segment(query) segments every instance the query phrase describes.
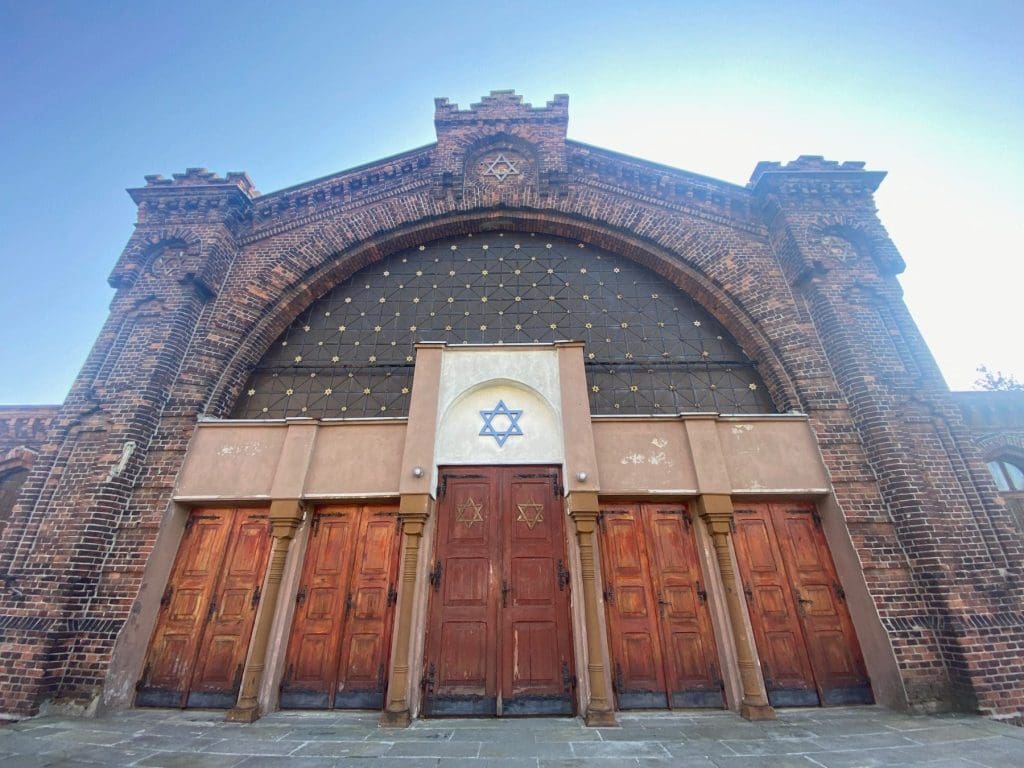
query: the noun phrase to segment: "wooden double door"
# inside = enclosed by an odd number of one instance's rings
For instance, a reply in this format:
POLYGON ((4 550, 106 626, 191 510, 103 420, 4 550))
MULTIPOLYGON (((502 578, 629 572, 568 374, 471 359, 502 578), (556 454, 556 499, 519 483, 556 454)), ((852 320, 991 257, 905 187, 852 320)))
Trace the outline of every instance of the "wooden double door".
POLYGON ((193 509, 187 520, 184 535, 160 607, 160 613, 141 679, 137 682, 135 702, 137 706, 230 708, 236 703, 269 555, 270 539, 267 511, 258 509, 193 509))
POLYGON ((435 553, 430 579, 430 600, 424 662, 423 709, 426 716, 567 715, 574 713, 575 685, 569 614, 569 579, 559 472, 555 467, 511 466, 443 468, 440 474, 435 553))
POLYGON ((599 518, 605 601, 616 703, 620 709, 651 708, 724 707, 723 688, 715 641, 700 569, 695 536, 688 507, 680 504, 633 503, 629 504, 602 504, 599 518))
POLYGON ((774 706, 834 705, 872 702, 872 695, 861 652, 847 608, 845 592, 841 586, 813 503, 778 503, 735 504, 736 554, 770 703, 774 706))
POLYGON ((397 598, 396 583, 400 536, 398 509, 394 505, 322 506, 313 513, 286 659, 285 674, 280 687, 281 708, 382 708, 386 689, 394 608, 397 598))

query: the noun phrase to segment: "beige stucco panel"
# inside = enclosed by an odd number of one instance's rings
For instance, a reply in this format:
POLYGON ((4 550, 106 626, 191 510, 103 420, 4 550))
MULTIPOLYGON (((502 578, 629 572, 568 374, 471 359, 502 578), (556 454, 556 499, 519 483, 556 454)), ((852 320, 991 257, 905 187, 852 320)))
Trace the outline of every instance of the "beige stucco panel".
POLYGON ((593 431, 602 494, 635 493, 696 493, 697 481, 686 433, 681 421, 661 420, 594 420, 593 431))
POLYGON ((717 421, 717 430, 733 493, 755 493, 764 492, 787 493, 823 493, 830 487, 813 434, 807 420, 790 418, 762 419, 725 419, 717 421))
POLYGON ((286 437, 287 427, 283 424, 264 425, 250 424, 229 425, 218 423, 198 425, 191 442, 175 491, 175 498, 182 500, 220 500, 269 499, 271 486, 286 437))
POLYGON ((346 424, 321 424, 317 434, 316 446, 312 457, 304 491, 304 498, 348 498, 372 496, 398 495, 402 460, 407 425, 403 422, 377 422, 346 424))

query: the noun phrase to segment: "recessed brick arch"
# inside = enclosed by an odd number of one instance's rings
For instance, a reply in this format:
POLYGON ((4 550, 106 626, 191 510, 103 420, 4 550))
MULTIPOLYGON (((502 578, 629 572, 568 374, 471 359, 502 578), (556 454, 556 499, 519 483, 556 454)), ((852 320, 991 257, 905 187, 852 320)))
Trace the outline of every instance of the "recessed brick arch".
POLYGON ((596 221, 548 211, 509 210, 501 208, 429 218, 375 235, 347 251, 323 260, 322 266, 270 301, 262 318, 249 332, 222 372, 211 392, 205 415, 223 416, 229 413, 249 373, 292 320, 312 302, 362 269, 393 254, 437 239, 499 230, 537 233, 577 240, 632 260, 661 276, 690 296, 715 317, 758 364, 760 373, 776 406, 783 411, 795 408, 799 402, 794 385, 775 347, 737 300, 695 268, 686 263, 687 253, 674 253, 635 234, 596 221))

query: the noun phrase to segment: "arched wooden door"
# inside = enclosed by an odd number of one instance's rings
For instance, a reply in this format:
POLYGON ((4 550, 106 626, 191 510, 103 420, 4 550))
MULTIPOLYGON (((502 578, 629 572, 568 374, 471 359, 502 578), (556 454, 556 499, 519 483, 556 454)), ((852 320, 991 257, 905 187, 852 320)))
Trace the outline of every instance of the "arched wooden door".
POLYGON ((286 660, 285 675, 280 688, 281 708, 382 708, 386 689, 394 606, 397 598, 396 583, 400 537, 398 511, 394 505, 335 505, 319 507, 313 514, 286 660))
POLYGON ((235 705, 268 560, 270 538, 267 511, 250 509, 194 509, 190 513, 172 572, 161 601, 160 613, 142 676, 136 686, 136 706, 229 708, 235 705))
POLYGON ((558 468, 525 466, 517 467, 463 467, 442 469, 440 475, 435 556, 430 578, 430 602, 423 677, 424 715, 568 715, 574 713, 574 678, 569 613, 569 576, 566 565, 564 521, 558 468))
POLYGON ((602 504, 599 518, 605 601, 616 703, 620 709, 651 708, 721 707, 725 705, 716 647, 698 560, 695 537, 687 507, 677 504, 602 504))
POLYGON ((853 625, 815 507, 812 502, 735 504, 736 554, 770 703, 774 706, 834 705, 873 702, 871 689, 853 625))

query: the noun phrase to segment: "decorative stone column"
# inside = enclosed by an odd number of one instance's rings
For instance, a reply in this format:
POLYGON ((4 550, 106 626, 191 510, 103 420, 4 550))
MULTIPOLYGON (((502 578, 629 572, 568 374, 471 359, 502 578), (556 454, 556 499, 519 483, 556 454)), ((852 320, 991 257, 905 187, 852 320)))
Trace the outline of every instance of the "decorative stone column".
POLYGON ((398 593, 397 615, 395 631, 396 638, 391 663, 385 708, 379 719, 379 725, 386 727, 405 727, 411 723, 410 704, 410 664, 412 652, 412 632, 413 610, 417 592, 416 584, 422 536, 425 523, 429 515, 431 499, 429 494, 408 494, 401 497, 400 504, 403 538, 398 593))
POLYGON ((749 720, 775 719, 775 711, 768 701, 754 646, 751 640, 751 633, 740 596, 730 538, 733 522, 733 507, 729 496, 717 494, 703 494, 697 498, 698 511, 707 525, 713 540, 717 562, 723 584, 731 627, 736 649, 742 687, 741 716, 749 720))
POLYGON ((252 640, 250 653, 243 673, 240 693, 236 706, 227 712, 225 720, 237 722, 253 722, 260 717, 257 698, 264 671, 268 640, 275 617, 282 578, 290 545, 303 516, 302 507, 298 499, 272 500, 269 518, 271 526, 272 544, 264 592, 262 596, 263 608, 258 617, 252 640))
POLYGON ((568 506, 575 528, 580 556, 588 663, 587 668, 590 697, 584 716, 585 724, 589 726, 618 726, 606 683, 606 660, 604 656, 599 617, 600 606, 597 594, 595 548, 594 538, 599 510, 597 493, 576 491, 568 495, 568 506))

